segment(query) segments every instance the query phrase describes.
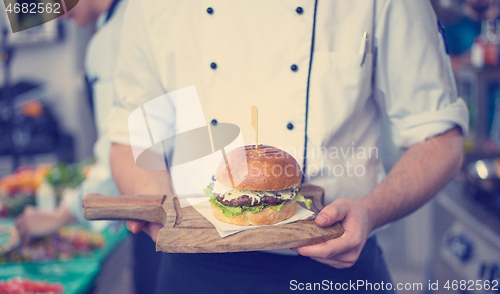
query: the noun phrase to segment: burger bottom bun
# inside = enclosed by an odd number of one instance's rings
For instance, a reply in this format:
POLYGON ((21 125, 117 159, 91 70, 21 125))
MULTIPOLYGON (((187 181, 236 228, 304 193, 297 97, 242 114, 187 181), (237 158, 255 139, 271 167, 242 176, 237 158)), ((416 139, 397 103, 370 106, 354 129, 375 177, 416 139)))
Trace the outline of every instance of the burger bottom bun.
POLYGON ((279 211, 270 208, 266 208, 256 213, 252 213, 245 211, 241 213, 242 217, 235 216, 233 217, 227 217, 222 214, 222 210, 215 206, 212 206, 212 211, 214 216, 219 220, 223 222, 238 225, 269 225, 277 223, 292 217, 295 213, 297 205, 297 201, 295 199, 286 203, 285 203, 279 211))

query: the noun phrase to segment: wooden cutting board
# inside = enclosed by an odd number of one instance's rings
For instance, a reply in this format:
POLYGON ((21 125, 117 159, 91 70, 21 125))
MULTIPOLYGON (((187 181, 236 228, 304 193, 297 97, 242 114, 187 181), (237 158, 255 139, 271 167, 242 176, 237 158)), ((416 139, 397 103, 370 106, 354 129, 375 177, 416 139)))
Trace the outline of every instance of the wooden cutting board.
MULTIPOLYGON (((229 236, 221 238, 214 226, 191 206, 180 208, 179 199, 175 196, 153 195, 125 196, 108 196, 96 194, 89 194, 84 196, 82 203, 84 217, 89 220, 140 220, 165 224, 158 234, 156 246, 157 250, 172 253, 215 253, 265 250, 289 248, 311 245, 321 243, 331 239, 339 237, 343 234, 343 230, 339 223, 326 228, 322 228, 316 225, 313 219, 304 220, 282 225, 266 226, 239 232, 229 236)), ((303 184, 301 192, 304 196, 313 200, 312 211, 319 212, 323 207, 324 189, 313 185, 303 184)))

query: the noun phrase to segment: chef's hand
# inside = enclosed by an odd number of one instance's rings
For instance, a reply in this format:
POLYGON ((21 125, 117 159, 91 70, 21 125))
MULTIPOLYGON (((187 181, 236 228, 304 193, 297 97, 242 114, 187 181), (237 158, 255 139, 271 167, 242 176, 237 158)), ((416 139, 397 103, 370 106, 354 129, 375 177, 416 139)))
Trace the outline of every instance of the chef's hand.
POLYGON ((21 242, 25 244, 29 242, 33 238, 48 235, 57 232, 59 228, 68 223, 75 222, 76 220, 67 207, 62 206, 55 211, 51 212, 47 212, 41 211, 32 206, 26 206, 22 213, 15 220, 15 224, 20 236, 21 242))
POLYGON ((316 224, 322 227, 327 227, 339 221, 345 233, 340 237, 320 244, 292 249, 301 255, 308 256, 317 261, 331 266, 337 268, 347 268, 352 266, 357 260, 371 230, 370 223, 368 217, 367 210, 363 207, 359 201, 344 199, 338 199, 331 204, 325 207, 318 215, 315 220, 316 224))
POLYGON ((153 240, 155 242, 156 242, 158 235, 159 231, 163 226, 162 224, 145 222, 143 221, 127 221, 126 224, 128 230, 135 234, 139 233, 143 231, 149 235, 153 240))

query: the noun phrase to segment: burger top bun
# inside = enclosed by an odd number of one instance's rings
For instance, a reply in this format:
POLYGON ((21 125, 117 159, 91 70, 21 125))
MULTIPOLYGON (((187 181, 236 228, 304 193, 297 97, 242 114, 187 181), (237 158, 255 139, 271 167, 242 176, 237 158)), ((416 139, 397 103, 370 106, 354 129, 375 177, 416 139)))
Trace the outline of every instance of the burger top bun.
POLYGON ((254 144, 249 146, 241 147, 233 150, 226 155, 228 162, 227 167, 224 159, 222 159, 216 171, 215 178, 218 182, 228 186, 232 186, 231 177, 235 188, 259 191, 276 191, 290 188, 299 185, 302 179, 302 172, 300 167, 294 157, 282 150, 271 146, 261 145, 256 149, 254 144), (245 152, 242 152, 243 147, 245 152))

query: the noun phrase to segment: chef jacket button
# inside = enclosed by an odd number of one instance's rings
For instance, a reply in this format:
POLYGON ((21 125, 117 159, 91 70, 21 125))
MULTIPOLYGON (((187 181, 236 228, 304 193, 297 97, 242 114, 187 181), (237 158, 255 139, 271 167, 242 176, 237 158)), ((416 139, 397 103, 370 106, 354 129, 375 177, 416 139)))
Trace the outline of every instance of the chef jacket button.
POLYGON ((287 125, 287 129, 289 130, 293 130, 294 126, 292 123, 288 123, 287 125))
POLYGON ((214 62, 213 61, 210 65, 211 68, 215 70, 217 68, 217 64, 214 62))
POLYGON ((208 7, 207 9, 207 13, 209 14, 213 14, 214 11, 212 7, 208 7))
POLYGON ((303 8, 301 7, 297 7, 296 10, 297 15, 298 14, 302 14, 303 12, 303 8))
POLYGON ((213 181, 217 180, 215 179, 215 175, 212 175, 212 181, 213 181))
POLYGON ((295 64, 294 63, 291 67, 291 70, 295 72, 298 71, 298 66, 295 64))
POLYGON ((218 122, 216 119, 212 119, 211 122, 212 125, 215 126, 219 123, 218 122))

